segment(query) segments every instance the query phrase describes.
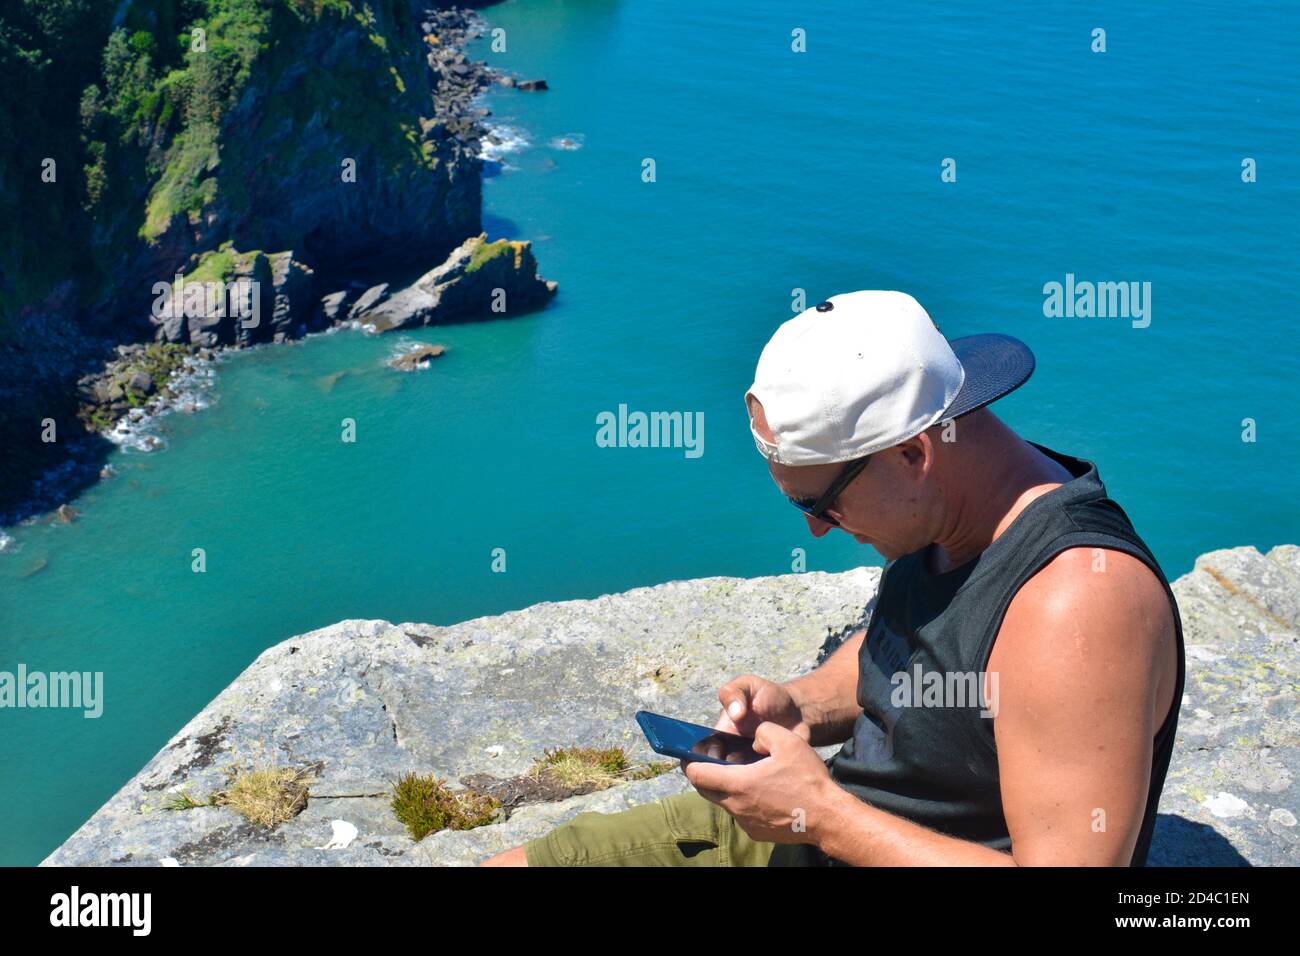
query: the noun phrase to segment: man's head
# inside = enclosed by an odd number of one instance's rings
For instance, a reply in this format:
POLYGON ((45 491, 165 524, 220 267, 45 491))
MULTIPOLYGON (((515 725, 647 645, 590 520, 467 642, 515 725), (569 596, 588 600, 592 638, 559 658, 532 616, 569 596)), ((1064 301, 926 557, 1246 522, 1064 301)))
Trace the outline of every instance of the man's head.
POLYGON ((753 436, 778 486, 804 513, 812 534, 820 536, 837 526, 891 558, 912 552, 936 539, 945 514, 944 493, 962 467, 956 443, 941 440, 960 415, 963 444, 970 443, 991 417, 976 410, 1022 384, 1033 370, 1032 353, 1019 341, 1002 335, 971 336, 948 343, 917 300, 900 292, 862 291, 836 296, 782 324, 765 348, 746 399, 753 436))
MULTIPOLYGON (((812 504, 823 498, 843 476, 850 478, 825 506, 822 516, 803 515, 811 533, 819 538, 837 527, 891 559, 913 552, 938 539, 947 513, 946 496, 953 474, 961 468, 957 450, 974 446, 978 431, 989 415, 982 409, 965 416, 960 423, 963 445, 942 441, 943 424, 936 425, 911 438, 870 455, 863 466, 861 458, 846 463, 787 465, 768 459, 769 471, 782 493, 799 504, 812 504)), ((769 442, 773 437, 760 402, 751 396, 752 426, 769 442)))

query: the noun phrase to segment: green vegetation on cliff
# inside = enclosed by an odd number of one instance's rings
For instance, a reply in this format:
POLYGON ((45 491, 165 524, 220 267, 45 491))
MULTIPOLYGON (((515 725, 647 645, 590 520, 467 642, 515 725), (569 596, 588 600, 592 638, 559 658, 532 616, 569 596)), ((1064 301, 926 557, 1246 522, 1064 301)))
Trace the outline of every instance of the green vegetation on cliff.
POLYGON ((295 217, 272 206, 339 184, 345 159, 359 166, 358 183, 387 185, 396 194, 438 164, 437 148, 422 138, 420 118, 430 109, 419 35, 410 3, 399 0, 124 0, 13 0, 0 15, 0 82, 8 93, 0 103, 0 343, 16 311, 59 297, 84 306, 102 301, 123 281, 144 278, 139 272, 193 268, 193 258, 232 239, 241 247, 292 248, 310 234, 334 228, 348 199, 333 196, 295 217))
POLYGON ((0 101, 0 342, 5 335, 4 317, 12 310, 51 291, 70 262, 83 261, 88 242, 78 226, 85 179, 79 172, 84 152, 78 136, 79 104, 84 88, 98 79, 113 7, 95 0, 24 0, 6 5, 0 20, 0 101))
POLYGON ((523 250, 528 244, 523 241, 501 239, 493 242, 481 242, 474 251, 469 262, 465 268, 466 273, 473 273, 488 263, 498 258, 509 255, 513 258, 515 268, 519 268, 519 261, 523 250))
POLYGON ((461 830, 471 829, 491 823, 500 806, 499 801, 472 790, 454 791, 447 787, 445 781, 430 775, 407 773, 394 784, 391 807, 398 820, 406 826, 413 840, 418 842, 431 833, 444 829, 461 830))

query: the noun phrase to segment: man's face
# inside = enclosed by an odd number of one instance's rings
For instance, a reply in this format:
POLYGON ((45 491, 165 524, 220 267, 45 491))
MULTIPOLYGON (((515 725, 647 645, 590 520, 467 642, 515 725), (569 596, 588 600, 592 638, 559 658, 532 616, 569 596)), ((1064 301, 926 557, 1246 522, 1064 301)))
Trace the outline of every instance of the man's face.
MULTIPOLYGON (((845 489, 826 511, 838 522, 838 529, 851 535, 860 543, 871 545, 887 559, 891 560, 919 549, 929 542, 922 523, 918 496, 906 494, 907 477, 896 475, 899 453, 894 448, 875 454, 868 465, 845 489)), ((769 469, 776 484, 786 496, 797 498, 819 497, 835 478, 844 465, 785 466, 769 462, 769 469)), ((836 525, 805 515, 801 515, 814 537, 820 537, 835 529, 836 525)))
MULTIPOLYGON (((826 512, 838 522, 839 528, 860 543, 871 545, 888 560, 919 550, 933 540, 926 516, 933 513, 927 498, 933 492, 926 480, 929 474, 927 458, 932 453, 928 437, 922 436, 873 454, 869 463, 830 505, 826 512)), ((769 470, 774 481, 783 494, 794 499, 815 499, 821 496, 845 467, 844 463, 798 466, 784 465, 769 461, 769 470)), ((751 409, 755 430, 767 441, 773 440, 760 404, 752 402, 751 409)), ((814 537, 821 537, 835 528, 832 524, 801 514, 814 537)))

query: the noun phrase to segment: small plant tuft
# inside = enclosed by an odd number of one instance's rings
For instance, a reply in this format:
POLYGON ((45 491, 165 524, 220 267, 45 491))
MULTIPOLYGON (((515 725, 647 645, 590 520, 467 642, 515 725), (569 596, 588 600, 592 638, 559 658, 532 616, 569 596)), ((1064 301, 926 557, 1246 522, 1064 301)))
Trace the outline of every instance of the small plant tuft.
POLYGON ((195 809, 201 807, 218 805, 216 794, 211 795, 204 801, 195 800, 186 790, 181 790, 172 794, 171 798, 164 804, 164 809, 176 811, 195 809))
POLYGON ((501 805, 500 801, 472 790, 454 791, 447 787, 444 780, 433 776, 408 773, 395 783, 391 807, 398 820, 404 824, 416 842, 433 832, 445 829, 468 830, 493 822, 501 805))
POLYGON ((213 796, 216 805, 229 807, 242 815, 251 822, 260 826, 271 827, 288 820, 303 810, 307 805, 310 771, 271 767, 251 768, 245 772, 233 771, 229 787, 213 796))
POLYGON ((652 761, 646 764, 631 769, 628 773, 628 780, 641 780, 650 779, 674 769, 678 765, 671 761, 652 761))
POLYGON ((544 756, 536 761, 531 772, 537 777, 548 775, 564 786, 587 791, 604 789, 621 781, 629 771, 630 765, 625 751, 621 747, 601 748, 571 746, 546 751, 544 756))

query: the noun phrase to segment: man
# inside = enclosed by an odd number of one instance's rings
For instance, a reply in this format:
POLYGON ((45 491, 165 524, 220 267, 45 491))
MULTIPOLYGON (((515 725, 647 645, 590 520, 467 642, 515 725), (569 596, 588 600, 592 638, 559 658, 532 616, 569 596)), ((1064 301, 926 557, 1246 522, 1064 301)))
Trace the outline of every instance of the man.
POLYGON ((814 537, 838 528, 888 559, 868 628, 851 636, 820 668, 785 684, 745 675, 721 688, 718 728, 751 736, 764 759, 745 765, 685 764, 694 791, 614 815, 583 813, 545 836, 486 861, 492 865, 1143 865, 1173 744, 1184 676, 1183 642, 1176 604, 1165 577, 1090 463, 1022 440, 984 406, 1022 385, 1035 366, 1027 346, 1007 336, 988 334, 947 341, 915 299, 898 292, 862 291, 836 296, 781 325, 763 352, 746 401, 755 440, 778 487, 802 513, 814 537), (813 747, 843 742, 839 752, 824 763, 813 747))

